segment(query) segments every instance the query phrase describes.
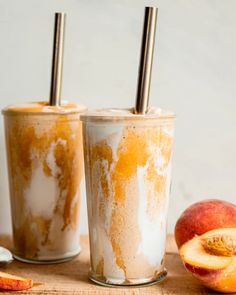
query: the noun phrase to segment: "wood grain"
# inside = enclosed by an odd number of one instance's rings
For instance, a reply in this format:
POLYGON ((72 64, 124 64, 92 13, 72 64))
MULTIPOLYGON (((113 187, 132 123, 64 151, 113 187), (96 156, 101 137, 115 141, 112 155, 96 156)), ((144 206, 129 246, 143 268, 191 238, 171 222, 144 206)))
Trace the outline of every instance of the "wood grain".
MULTIPOLYGON (((51 265, 35 265, 23 263, 15 261, 9 265, 0 268, 1 270, 17 275, 26 277, 30 277, 38 284, 28 291, 14 292, 4 292, 1 294, 37 294, 60 295, 64 294, 77 295, 83 294, 108 295, 144 295, 154 294, 157 295, 177 295, 192 294, 196 295, 213 294, 217 294, 199 285, 197 281, 189 274, 186 271, 183 266, 177 253, 176 245, 172 236, 168 237, 167 247, 166 264, 168 271, 167 279, 162 282, 162 283, 147 287, 137 288, 108 288, 97 286, 88 279, 87 275, 89 267, 89 245, 87 236, 82 236, 81 240, 82 250, 81 254, 76 258, 69 262, 51 265)), ((0 236, 0 244, 11 249, 11 241, 9 236, 0 236)))

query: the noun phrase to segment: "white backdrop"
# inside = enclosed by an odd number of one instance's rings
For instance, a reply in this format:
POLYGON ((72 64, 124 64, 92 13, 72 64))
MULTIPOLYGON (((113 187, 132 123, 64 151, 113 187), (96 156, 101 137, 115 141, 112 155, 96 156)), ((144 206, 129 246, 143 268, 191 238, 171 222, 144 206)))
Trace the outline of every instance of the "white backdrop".
MULTIPOLYGON (((152 105, 173 110, 177 113, 172 190, 169 215, 169 231, 172 231, 176 220, 182 210, 191 203, 200 199, 214 197, 234 201, 236 193, 235 171, 236 163, 236 22, 235 14, 236 8, 236 0, 162 0, 158 1, 128 0, 23 0, 19 1, 7 0, 0 0, 0 108, 15 102, 47 99, 49 91, 54 11, 67 11, 67 20, 62 97, 83 103, 90 107, 126 107, 134 105, 143 16, 144 5, 155 5, 159 7, 156 48, 150 101, 152 105)), ((10 220, 9 201, 3 129, 3 119, 0 124, 0 232, 11 232, 10 220)), ((82 205, 82 231, 87 232, 85 203, 82 205)))

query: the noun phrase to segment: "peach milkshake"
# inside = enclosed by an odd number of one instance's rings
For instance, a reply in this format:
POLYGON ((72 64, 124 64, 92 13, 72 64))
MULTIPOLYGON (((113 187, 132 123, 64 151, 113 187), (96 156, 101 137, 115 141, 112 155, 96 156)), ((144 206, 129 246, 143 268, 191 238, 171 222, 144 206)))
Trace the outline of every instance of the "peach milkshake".
POLYGON ((33 102, 31 103, 22 103, 7 107, 3 111, 4 116, 9 178, 14 244, 14 255, 17 259, 28 262, 41 263, 64 261, 78 254, 80 250, 79 237, 79 226, 78 221, 79 215, 80 189, 83 173, 82 125, 79 119, 81 113, 85 108, 76 104, 64 102, 59 106, 50 106, 45 102, 33 102))
POLYGON ((92 111, 86 113, 81 116, 83 123, 83 130, 87 199, 91 257, 90 279, 100 284, 129 285, 149 284, 161 280, 165 275, 164 263, 166 232, 166 225, 169 197, 171 173, 171 164, 174 126, 174 113, 165 112, 159 109, 152 108, 145 115, 133 114, 133 109, 112 109, 92 111))

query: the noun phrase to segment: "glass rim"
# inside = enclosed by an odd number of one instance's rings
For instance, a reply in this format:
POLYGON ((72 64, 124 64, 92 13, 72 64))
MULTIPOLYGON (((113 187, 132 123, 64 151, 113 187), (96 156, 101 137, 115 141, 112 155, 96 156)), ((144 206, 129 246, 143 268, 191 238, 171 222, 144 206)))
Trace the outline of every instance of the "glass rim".
MULTIPOLYGON (((2 115, 19 116, 23 116, 27 115, 34 116, 41 116, 53 115, 58 116, 62 115, 75 114, 80 114, 86 111, 87 111, 87 107, 83 105, 75 104, 74 105, 74 106, 70 108, 53 106, 48 105, 47 102, 43 101, 34 101, 36 102, 22 103, 18 103, 11 105, 6 106, 6 107, 1 110, 2 115), (39 104, 39 108, 41 105, 41 111, 33 108, 34 107, 30 108, 31 103, 33 107, 33 103, 39 104), (29 106, 24 106, 24 104, 29 104, 29 106)), ((64 102, 66 106, 67 101, 64 101, 64 102)))
POLYGON ((122 121, 134 121, 138 122, 143 121, 171 121, 175 120, 176 116, 173 112, 169 111, 164 111, 159 109, 159 112, 156 113, 138 114, 133 113, 133 108, 104 108, 106 109, 101 109, 90 111, 90 110, 83 113, 80 117, 81 121, 86 122, 109 122, 114 123, 122 121))

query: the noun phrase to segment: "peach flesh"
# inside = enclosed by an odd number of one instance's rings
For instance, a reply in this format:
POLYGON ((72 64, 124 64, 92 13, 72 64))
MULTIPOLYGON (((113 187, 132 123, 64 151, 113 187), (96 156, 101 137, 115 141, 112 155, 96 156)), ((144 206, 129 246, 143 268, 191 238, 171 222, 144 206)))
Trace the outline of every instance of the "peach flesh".
MULTIPOLYGON (((197 278, 203 285, 209 288, 219 292, 228 293, 236 292, 236 256, 224 256, 227 249, 227 245, 220 253, 222 252, 223 256, 211 254, 210 250, 214 249, 214 247, 207 250, 204 247, 204 241, 209 238, 214 238, 213 241, 217 240, 216 237, 230 237, 232 241, 236 242, 236 228, 224 228, 220 229, 214 230, 208 232, 203 235, 194 238, 183 245, 180 249, 180 255, 187 270, 191 272, 193 276, 197 278)), ((233 247, 236 247, 236 243, 232 243, 233 247)), ((227 241, 227 239, 223 239, 223 241, 227 241)), ((219 246, 217 243, 215 247, 219 246)), ((225 247, 223 246, 221 244, 220 247, 225 247)), ((209 247, 212 247, 211 243, 209 247)))
POLYGON ((201 235, 209 231, 214 229, 221 228, 236 227, 236 206, 233 204, 222 200, 210 199, 195 203, 188 208, 182 213, 177 222, 175 228, 175 240, 179 249, 183 244, 191 239, 196 235, 201 235))
POLYGON ((33 285, 33 280, 32 280, 28 278, 24 278, 12 275, 4 272, 0 272, 0 290, 12 290, 16 291, 25 290, 31 288, 33 285))

